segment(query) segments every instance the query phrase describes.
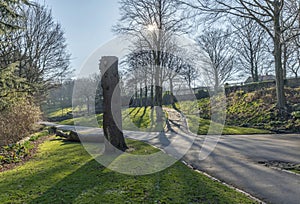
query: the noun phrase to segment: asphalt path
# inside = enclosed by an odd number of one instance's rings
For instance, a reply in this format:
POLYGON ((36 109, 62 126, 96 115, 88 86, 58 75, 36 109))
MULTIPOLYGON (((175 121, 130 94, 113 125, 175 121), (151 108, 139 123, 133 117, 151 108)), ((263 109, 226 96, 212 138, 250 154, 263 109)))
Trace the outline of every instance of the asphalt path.
POLYGON ((205 138, 199 138, 194 144, 184 158, 185 161, 194 167, 222 181, 246 192, 259 199, 268 203, 278 203, 300 204, 300 176, 292 173, 264 166, 261 162, 268 161, 282 161, 287 162, 300 163, 300 135, 227 135, 223 135, 220 139, 216 147, 206 159, 202 160, 199 159, 199 150, 205 138))

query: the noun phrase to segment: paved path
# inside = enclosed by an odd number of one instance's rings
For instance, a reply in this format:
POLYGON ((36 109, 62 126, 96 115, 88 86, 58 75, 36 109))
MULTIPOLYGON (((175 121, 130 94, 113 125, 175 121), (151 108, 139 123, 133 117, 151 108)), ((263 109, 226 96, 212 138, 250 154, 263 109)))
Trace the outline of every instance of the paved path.
MULTIPOLYGON (((151 133, 124 131, 124 135, 127 137, 144 141, 160 148, 164 148, 170 144, 175 144, 175 151, 179 151, 179 155, 186 153, 183 160, 194 167, 211 175, 216 178, 240 189, 268 203, 278 203, 300 204, 300 176, 298 175, 266 167, 258 163, 259 161, 274 160, 286 161, 300 163, 300 135, 253 135, 247 136, 243 135, 227 136, 222 136, 214 150, 205 160, 200 160, 199 151, 208 148, 203 146, 205 140, 213 139, 217 136, 200 136, 194 141, 194 135, 190 134, 186 129, 186 125, 183 118, 179 119, 178 113, 167 111, 170 118, 169 127, 172 130, 162 136, 160 133, 151 133), (191 142, 195 142, 187 153, 184 151, 180 152, 181 147, 192 144, 191 142), (169 132, 178 132, 175 136, 169 132)), ((98 128, 76 127, 76 130, 84 134, 98 134, 103 136, 102 130, 98 128)), ((74 126, 58 126, 47 122, 47 125, 54 125, 61 129, 72 130, 74 126)), ((173 148, 168 153, 177 156, 173 148)))

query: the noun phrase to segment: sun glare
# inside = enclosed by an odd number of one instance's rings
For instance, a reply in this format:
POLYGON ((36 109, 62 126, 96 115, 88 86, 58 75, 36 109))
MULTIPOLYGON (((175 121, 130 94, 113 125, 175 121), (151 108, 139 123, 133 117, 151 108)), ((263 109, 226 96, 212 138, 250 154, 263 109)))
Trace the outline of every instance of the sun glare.
POLYGON ((149 24, 147 28, 149 31, 153 31, 157 29, 157 26, 153 24, 149 24))

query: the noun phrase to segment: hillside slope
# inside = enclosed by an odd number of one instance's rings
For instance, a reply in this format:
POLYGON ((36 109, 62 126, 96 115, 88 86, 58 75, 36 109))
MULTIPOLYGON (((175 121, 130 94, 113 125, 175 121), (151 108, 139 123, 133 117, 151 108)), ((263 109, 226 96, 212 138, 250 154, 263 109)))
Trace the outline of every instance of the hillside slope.
MULTIPOLYGON (((229 94, 227 98, 226 124, 244 127, 248 127, 264 129, 276 132, 300 132, 300 88, 293 89, 289 88, 286 89, 286 93, 288 108, 285 119, 279 116, 279 112, 276 106, 276 92, 275 88, 270 88, 257 91, 246 93, 243 91, 239 91, 229 94)), ((206 119, 210 119, 210 99, 201 99, 198 103, 200 114, 200 116, 206 119)))

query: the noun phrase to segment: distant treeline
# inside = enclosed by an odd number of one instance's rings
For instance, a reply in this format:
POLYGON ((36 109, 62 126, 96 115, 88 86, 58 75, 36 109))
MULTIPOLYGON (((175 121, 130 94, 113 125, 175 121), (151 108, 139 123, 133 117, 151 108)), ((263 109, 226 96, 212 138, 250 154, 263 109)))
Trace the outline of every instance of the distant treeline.
MULTIPOLYGON (((101 88, 100 83, 97 83, 97 88, 96 95, 89 92, 87 87, 93 86, 93 83, 96 83, 98 79, 95 78, 94 80, 80 79, 82 81, 75 83, 85 83, 85 85, 82 89, 82 94, 80 99, 77 95, 77 100, 81 101, 82 107, 78 108, 86 111, 83 112, 94 113, 92 112, 100 113, 103 111, 102 102, 102 92, 101 88), (90 99, 95 96, 95 101, 90 99), (92 102, 96 102, 93 106, 92 102)), ((63 83, 56 88, 51 91, 47 101, 44 107, 48 109, 62 108, 67 108, 72 107, 72 99, 75 80, 71 80, 63 83)), ((210 97, 213 93, 213 91, 209 91, 209 88, 205 87, 198 87, 191 90, 195 93, 185 94, 180 94, 175 96, 168 91, 165 91, 163 95, 163 105, 170 105, 176 102, 197 99, 201 99, 210 97)), ((145 96, 144 90, 142 89, 135 93, 134 92, 133 96, 122 96, 122 107, 136 107, 153 106, 155 105, 153 101, 156 101, 150 96, 145 96)), ((275 87, 275 81, 266 81, 264 82, 257 82, 241 85, 236 85, 232 86, 226 85, 225 90, 226 95, 241 90, 245 92, 251 92, 257 90, 268 88, 275 87)), ((285 79, 285 86, 293 88, 300 87, 300 78, 285 79)))

